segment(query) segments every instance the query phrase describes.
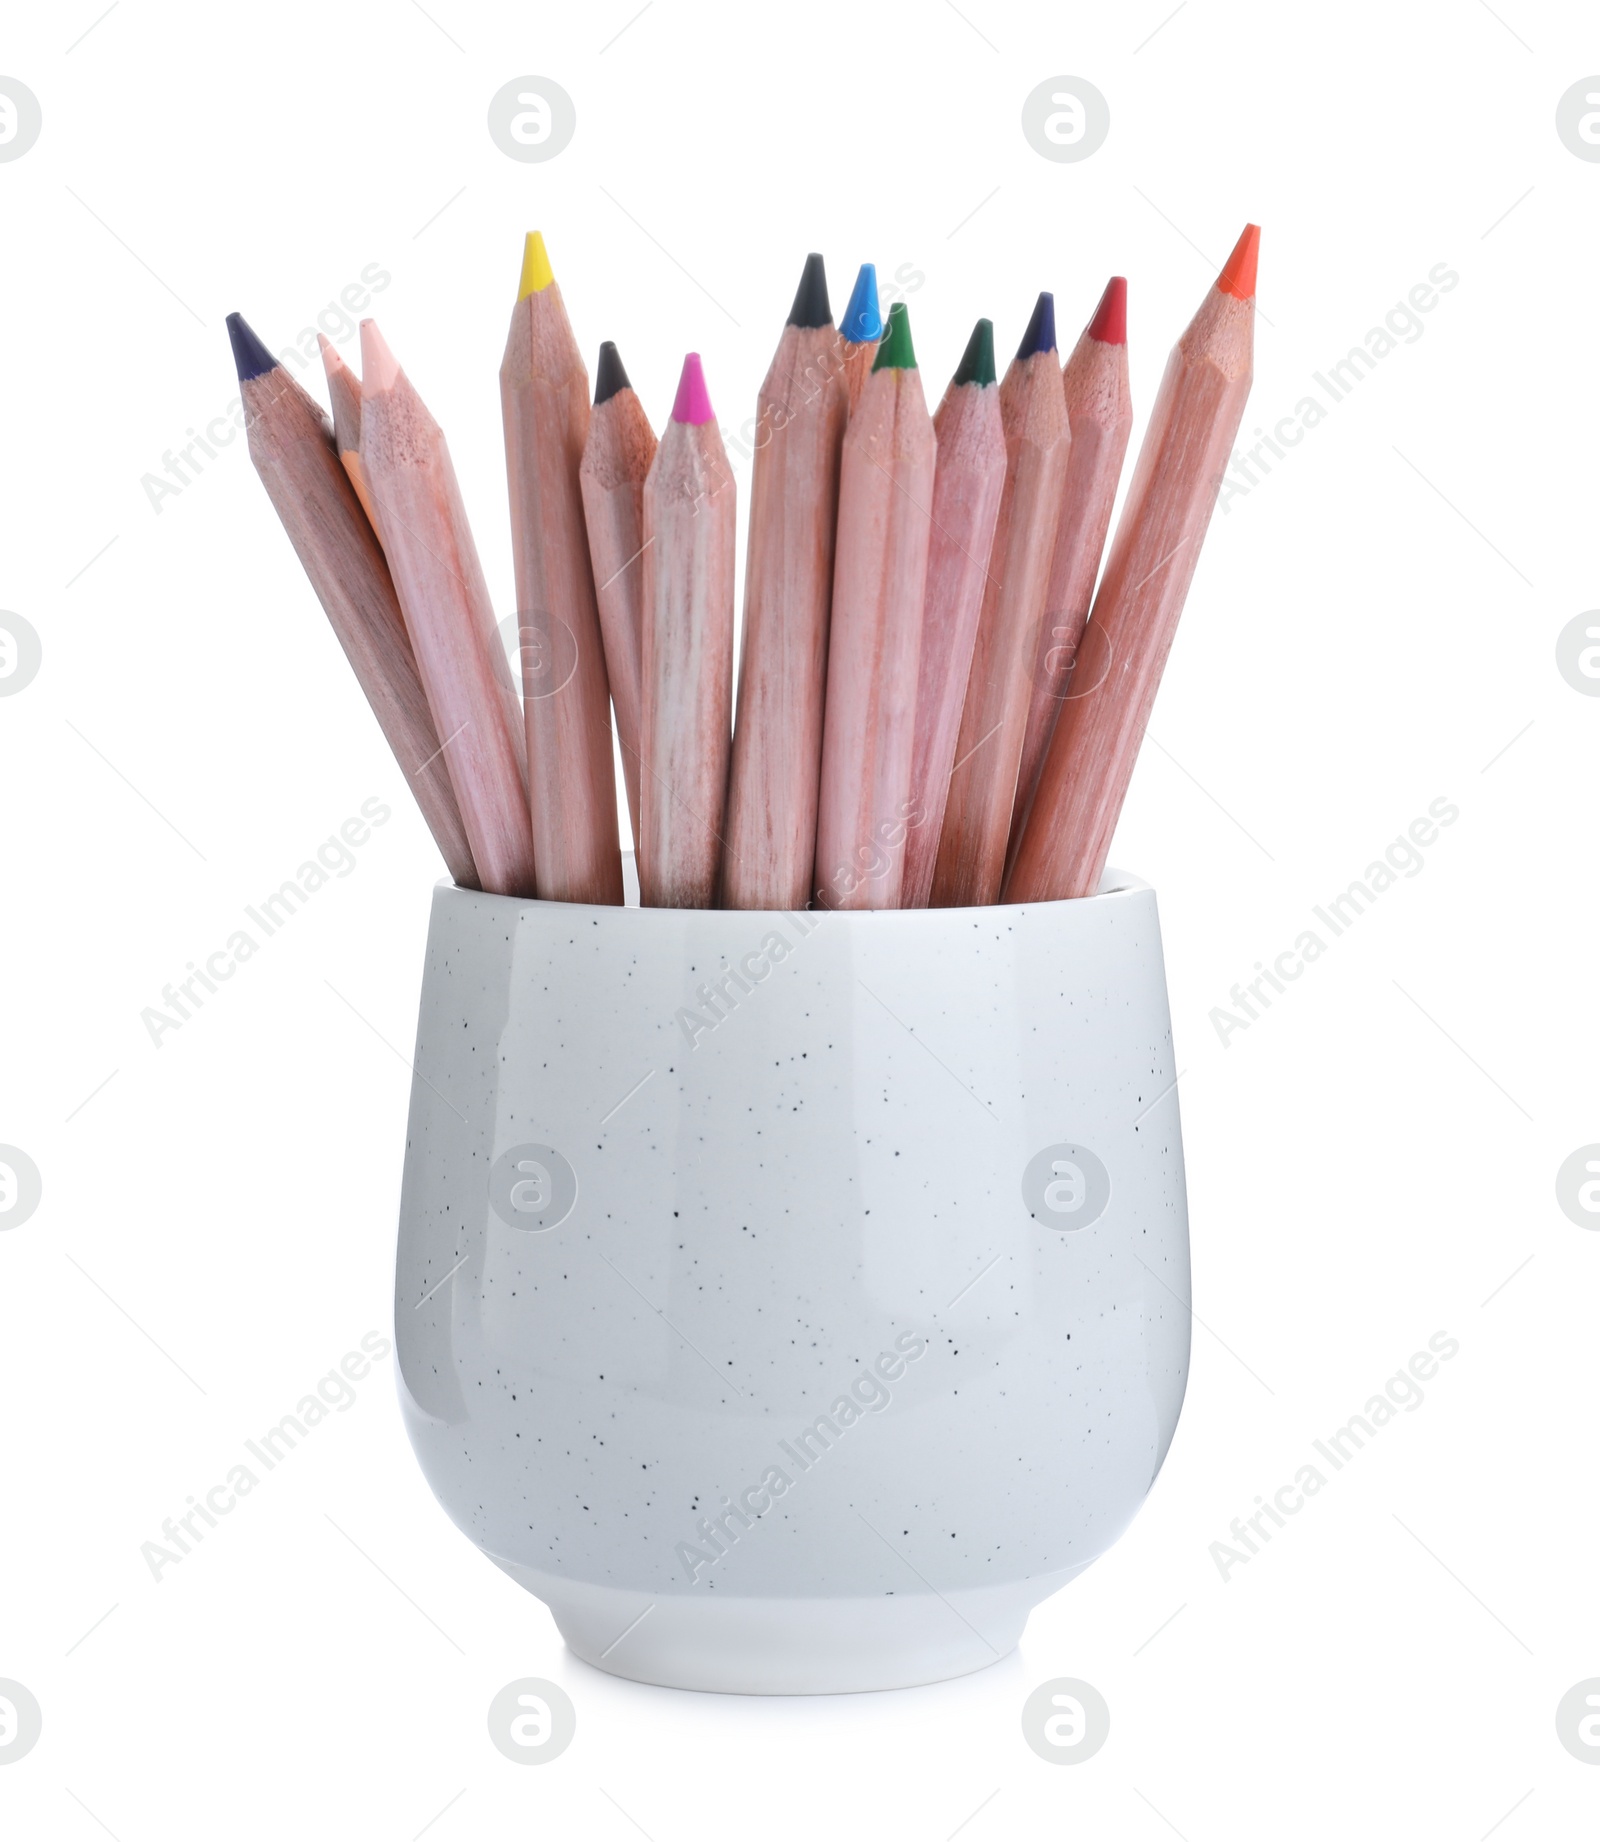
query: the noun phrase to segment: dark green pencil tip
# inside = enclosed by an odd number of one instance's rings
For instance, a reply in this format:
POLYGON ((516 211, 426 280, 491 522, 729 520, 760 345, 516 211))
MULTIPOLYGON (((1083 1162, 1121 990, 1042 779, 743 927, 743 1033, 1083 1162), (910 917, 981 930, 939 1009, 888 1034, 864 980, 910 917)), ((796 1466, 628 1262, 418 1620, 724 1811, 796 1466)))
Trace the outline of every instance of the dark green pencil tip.
POLYGON ((895 302, 890 306, 885 330, 877 351, 873 368, 874 372, 886 368, 913 369, 916 365, 907 310, 904 302, 895 302))
POLYGON ((807 256, 802 275, 788 319, 788 324, 805 329, 821 328, 832 324, 823 256, 814 252, 807 256))
POLYGON ((980 318, 976 323, 952 380, 953 385, 976 384, 980 386, 993 385, 996 381, 993 326, 988 318, 980 318))
POLYGON ((594 400, 594 404, 598 406, 608 401, 621 390, 631 388, 630 381, 620 358, 616 345, 609 340, 600 346, 597 368, 594 400))

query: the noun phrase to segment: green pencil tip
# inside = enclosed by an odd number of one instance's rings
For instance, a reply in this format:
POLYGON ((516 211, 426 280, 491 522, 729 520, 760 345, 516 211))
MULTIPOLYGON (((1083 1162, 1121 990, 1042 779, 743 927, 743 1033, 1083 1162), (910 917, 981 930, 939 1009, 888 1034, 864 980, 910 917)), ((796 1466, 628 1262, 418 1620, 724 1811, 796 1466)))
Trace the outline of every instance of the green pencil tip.
POLYGON ((907 309, 903 302, 894 302, 889 309, 887 323, 878 349, 873 367, 874 372, 885 368, 911 369, 916 367, 907 309))
POLYGON ((996 381, 993 329, 992 321, 981 317, 975 325, 964 352, 952 379, 954 385, 975 384, 981 386, 993 385, 996 381))

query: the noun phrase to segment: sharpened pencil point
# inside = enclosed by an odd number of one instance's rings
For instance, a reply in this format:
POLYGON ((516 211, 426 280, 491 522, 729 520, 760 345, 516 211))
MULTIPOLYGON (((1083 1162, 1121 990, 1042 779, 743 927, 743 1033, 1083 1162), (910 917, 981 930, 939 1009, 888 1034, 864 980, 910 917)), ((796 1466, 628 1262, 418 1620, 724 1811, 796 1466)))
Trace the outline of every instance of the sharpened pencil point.
POLYGON ((541 231, 534 231, 526 234, 518 297, 519 302, 537 292, 541 292, 551 284, 554 279, 541 231))
POLYGON ((891 305, 886 329, 874 361, 873 371, 887 368, 906 369, 916 368, 908 313, 905 304, 897 301, 891 305))
POLYGON ((598 406, 608 401, 622 390, 631 388, 631 384, 614 342, 606 341, 600 346, 593 405, 598 406))
POLYGON ((373 319, 365 319, 360 324, 362 368, 365 383, 373 389, 382 390, 392 387, 401 369, 373 319))
POLYGON ((277 367, 278 361, 239 313, 228 314, 226 321, 239 382, 249 381, 277 367))
POLYGON ((327 336, 319 332, 318 337, 319 347, 326 375, 330 378, 341 372, 350 372, 350 367, 336 346, 327 336))
POLYGON ((1247 224, 1218 277, 1217 286, 1219 290, 1242 300, 1253 299, 1256 289, 1260 230, 1258 225, 1247 224))
POLYGON ((981 317, 976 323, 951 382, 955 385, 975 384, 981 386, 993 385, 996 380, 993 331, 992 321, 981 317))
POLYGON ((881 339, 883 328, 877 289, 875 265, 869 262, 861 265, 839 329, 843 337, 850 343, 864 343, 881 339))
POLYGON ((832 325, 832 319, 823 256, 813 251, 807 257, 787 323, 806 330, 832 325))
POLYGON ((1053 294, 1044 290, 1039 295, 1016 355, 1019 361, 1041 353, 1053 352, 1056 348, 1055 320, 1053 294))
POLYGON ((1113 276, 1109 281, 1087 329, 1088 334, 1098 342, 1110 345, 1126 345, 1126 314, 1127 282, 1122 276, 1113 276))
POLYGON ((686 355, 672 412, 673 422, 701 425, 713 421, 714 417, 699 353, 691 352, 686 355))

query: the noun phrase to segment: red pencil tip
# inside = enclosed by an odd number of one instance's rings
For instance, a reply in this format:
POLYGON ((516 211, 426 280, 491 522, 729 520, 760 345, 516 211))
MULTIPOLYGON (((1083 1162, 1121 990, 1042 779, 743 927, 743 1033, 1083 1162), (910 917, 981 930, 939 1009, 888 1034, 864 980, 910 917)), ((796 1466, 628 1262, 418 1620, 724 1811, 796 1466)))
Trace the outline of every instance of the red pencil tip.
POLYGON ((672 412, 672 421, 700 425, 713 421, 714 416, 699 354, 692 352, 686 355, 672 412))
POLYGON ((1126 343, 1126 315, 1127 279, 1114 275, 1109 281, 1087 330, 1088 334, 1098 342, 1110 345, 1122 345, 1126 343))
POLYGON ((1260 234, 1259 226, 1248 223, 1218 277, 1217 288, 1241 300, 1253 299, 1256 291, 1257 268, 1260 234))

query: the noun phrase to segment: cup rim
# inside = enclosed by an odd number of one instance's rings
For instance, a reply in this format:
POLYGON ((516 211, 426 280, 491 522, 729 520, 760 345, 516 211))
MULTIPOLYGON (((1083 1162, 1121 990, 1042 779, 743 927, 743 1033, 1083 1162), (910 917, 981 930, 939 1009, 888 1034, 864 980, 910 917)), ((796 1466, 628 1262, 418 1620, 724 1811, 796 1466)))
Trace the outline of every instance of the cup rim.
POLYGON ((550 913, 604 915, 630 914, 666 917, 777 918, 800 912, 820 923, 843 925, 932 924, 938 919, 997 920, 1030 912, 1086 909, 1123 898, 1153 893, 1153 886, 1135 874, 1108 865, 1095 895, 1029 903, 1006 903, 978 906, 901 909, 821 909, 812 902, 800 910, 707 908, 644 908, 639 905, 637 879, 632 870, 634 852, 623 850, 625 899, 623 905, 558 902, 532 897, 505 896, 464 888, 445 875, 434 884, 435 893, 475 897, 522 910, 550 913))

